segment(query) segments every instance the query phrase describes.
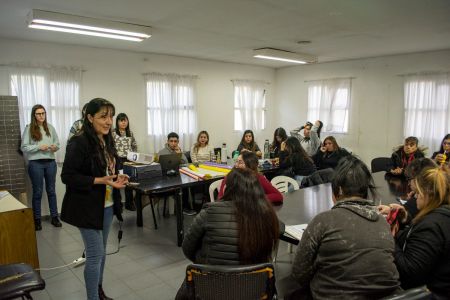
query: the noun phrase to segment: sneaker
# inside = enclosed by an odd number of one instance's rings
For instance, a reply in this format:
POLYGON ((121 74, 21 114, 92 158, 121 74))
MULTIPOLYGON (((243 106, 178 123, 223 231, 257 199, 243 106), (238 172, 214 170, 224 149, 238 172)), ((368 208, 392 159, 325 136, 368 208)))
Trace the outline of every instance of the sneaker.
POLYGON ((194 210, 188 209, 183 209, 183 214, 190 216, 193 216, 197 214, 198 213, 194 210))
POLYGON ((56 217, 52 217, 51 220, 51 224, 56 227, 62 227, 62 224, 57 216, 56 217))
POLYGON ((41 219, 34 219, 35 229, 35 231, 40 231, 42 230, 41 219))

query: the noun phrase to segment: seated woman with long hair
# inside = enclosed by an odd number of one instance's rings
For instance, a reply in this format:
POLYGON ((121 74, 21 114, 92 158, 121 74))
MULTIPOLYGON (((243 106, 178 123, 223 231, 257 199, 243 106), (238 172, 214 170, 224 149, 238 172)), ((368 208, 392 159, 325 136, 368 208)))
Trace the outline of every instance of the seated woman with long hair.
POLYGON ((258 157, 262 157, 262 153, 258 145, 255 140, 254 135, 252 130, 245 130, 240 143, 238 146, 237 151, 240 153, 248 152, 252 152, 256 154, 258 157))
POLYGON ((320 213, 310 222, 303 234, 293 262, 292 277, 299 284, 301 288, 291 295, 291 299, 301 299, 306 296, 310 296, 314 299, 377 299, 391 294, 397 290, 399 286, 397 269, 394 263, 394 249, 395 244, 390 232, 389 226, 383 216, 378 214, 376 206, 368 198, 370 190, 373 196, 374 190, 374 183, 370 171, 362 161, 353 156, 347 156, 341 160, 336 170, 332 183, 332 189, 334 205, 331 210, 320 213))
MULTIPOLYGON (((268 181, 266 177, 258 172, 258 159, 255 153, 251 152, 244 152, 240 154, 235 164, 235 168, 245 169, 249 169, 255 173, 260 185, 263 189, 268 200, 273 203, 279 203, 283 201, 283 195, 268 181)), ((219 189, 218 199, 222 199, 224 195, 225 186, 229 187, 227 183, 228 174, 222 181, 221 185, 219 189)))
POLYGON ((431 158, 435 160, 436 162, 437 163, 441 165, 445 164, 448 166, 450 159, 450 134, 446 134, 448 135, 445 135, 441 143, 441 145, 439 151, 434 152, 431 158))
MULTIPOLYGON (((241 265, 262 263, 271 261, 272 252, 275 248, 279 237, 279 225, 277 217, 271 205, 266 199, 264 192, 258 182, 258 178, 252 170, 235 168, 227 176, 227 186, 222 201, 207 203, 202 210, 194 219, 183 240, 182 248, 186 257, 194 263, 218 265, 241 265)), ((185 284, 184 283, 177 295, 176 299, 184 299, 185 284)))
POLYGON ((412 221, 412 226, 396 234, 396 241, 395 262, 400 275, 401 284, 404 289, 425 285, 433 294, 436 299, 448 299, 450 293, 450 176, 447 169, 436 167, 424 169, 414 180, 417 191, 417 207, 419 211, 412 221))
POLYGON ((200 131, 197 137, 197 141, 191 148, 190 154, 192 162, 195 163, 200 163, 208 161, 211 159, 210 154, 210 153, 215 150, 209 144, 209 135, 207 131, 203 130, 204 131, 200 131))
POLYGON ((316 168, 312 159, 310 158, 301 145, 298 139, 294 137, 289 137, 286 141, 281 144, 280 159, 280 164, 281 174, 284 175, 289 176, 296 179, 300 184, 304 176, 308 176, 315 172, 316 168))
POLYGON ((317 169, 323 169, 330 168, 335 169, 337 166, 341 158, 350 155, 348 151, 343 148, 339 146, 336 140, 333 136, 327 136, 324 140, 322 145, 317 152, 313 157, 317 169))
POLYGON ((285 141, 288 138, 285 129, 281 127, 280 127, 275 130, 273 140, 269 148, 271 154, 271 158, 275 158, 279 157, 280 147, 281 149, 281 143, 285 141))

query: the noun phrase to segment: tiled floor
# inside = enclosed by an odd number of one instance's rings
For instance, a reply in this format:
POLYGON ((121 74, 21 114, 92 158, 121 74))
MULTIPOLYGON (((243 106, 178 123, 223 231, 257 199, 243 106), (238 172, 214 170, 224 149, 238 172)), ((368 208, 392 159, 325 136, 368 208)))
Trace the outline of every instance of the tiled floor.
MULTIPOLYGON (((160 217, 158 230, 154 229, 150 210, 147 206, 144 210, 144 227, 140 228, 136 227, 136 216, 134 212, 124 211, 123 235, 120 252, 107 257, 103 285, 107 295, 115 299, 173 299, 184 278, 185 267, 190 263, 184 256, 181 249, 176 246, 176 219, 174 215, 167 218, 160 217)), ((78 229, 65 223, 62 228, 55 228, 48 222, 43 222, 43 230, 37 233, 37 238, 40 264, 41 268, 53 267, 67 264, 80 257, 83 251, 83 243, 78 229)), ((46 282, 46 290, 32 293, 33 299, 62 299, 67 300, 86 299, 83 274, 84 265, 77 267, 66 267, 61 269, 40 272, 46 282)), ((276 266, 276 275, 278 279, 286 276, 290 270, 291 255, 286 254, 286 245, 280 245, 279 255, 276 266)), ((109 238, 108 247, 108 252, 114 252, 117 248, 117 242, 118 222, 114 219, 109 238)), ((189 227, 192 217, 185 216, 185 228, 189 227)))

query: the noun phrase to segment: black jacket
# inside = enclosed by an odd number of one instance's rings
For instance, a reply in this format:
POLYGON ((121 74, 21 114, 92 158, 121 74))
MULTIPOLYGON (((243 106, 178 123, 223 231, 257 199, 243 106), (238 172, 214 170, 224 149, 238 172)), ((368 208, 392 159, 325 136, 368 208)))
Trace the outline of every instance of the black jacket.
MULTIPOLYGON (((106 176, 106 169, 101 169, 97 167, 92 154, 94 150, 90 145, 84 134, 78 136, 73 136, 68 143, 61 175, 62 182, 66 185, 66 192, 63 200, 61 212, 61 219, 66 222, 77 227, 101 230, 103 226, 104 202, 106 189, 106 185, 94 185, 94 178, 106 176)), ((114 212, 118 219, 122 220, 120 213, 120 200, 114 198, 114 212)))
POLYGON ((440 295, 450 295, 450 205, 443 205, 428 214, 416 224, 407 230, 399 233, 396 238, 395 262, 400 275, 402 287, 406 289, 419 286, 426 284, 431 291, 440 295))
POLYGON ((294 153, 290 155, 287 151, 280 151, 279 153, 281 174, 293 177, 296 175, 304 176, 308 176, 316 171, 316 167, 312 161, 313 160, 305 159, 298 153, 294 153), (285 171, 288 170, 288 172, 285 171))
POLYGON ((238 249, 238 232, 236 219, 231 201, 221 201, 207 204, 195 218, 184 238, 182 246, 183 251, 186 257, 195 263, 205 264, 228 265, 240 265, 238 249))
POLYGON ((341 148, 337 150, 332 152, 323 152, 319 149, 315 155, 313 156, 314 162, 318 170, 323 169, 331 168, 334 169, 336 168, 341 158, 342 158, 351 154, 346 150, 343 148, 341 148))
MULTIPOLYGON (((401 147, 393 153, 391 157, 392 169, 396 169, 398 167, 403 169, 403 171, 404 171, 408 164, 408 159, 407 154, 403 151, 403 147, 401 147)), ((425 157, 423 152, 419 149, 417 149, 413 155, 415 160, 416 159, 425 157)))

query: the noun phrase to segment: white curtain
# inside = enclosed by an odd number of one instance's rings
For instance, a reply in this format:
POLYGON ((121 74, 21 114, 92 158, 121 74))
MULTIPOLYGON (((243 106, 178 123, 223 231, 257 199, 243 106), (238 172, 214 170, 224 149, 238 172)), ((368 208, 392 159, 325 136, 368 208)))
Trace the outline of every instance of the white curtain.
POLYGON ((45 68, 25 67, 20 66, 9 68, 10 94, 18 96, 21 133, 26 125, 30 123, 31 108, 36 104, 40 104, 44 106, 47 112, 47 122, 51 124, 55 129, 58 135, 60 143, 60 150, 56 152, 56 162, 63 162, 70 128, 75 120, 79 119, 81 114, 79 106, 80 88, 82 74, 82 70, 77 68, 65 68, 57 67, 45 68))
POLYGON ((308 85, 308 120, 314 123, 316 120, 320 120, 324 123, 323 131, 331 133, 344 133, 348 132, 349 111, 351 96, 351 78, 343 78, 341 79, 335 79, 311 81, 308 85))
POLYGON ((267 83, 256 80, 232 80, 234 87, 234 129, 241 131, 249 129, 254 131, 255 133, 261 130, 265 129, 265 110, 266 106, 265 99, 266 87, 267 83))
POLYGON ((449 117, 450 111, 449 107, 450 89, 450 78, 448 73, 446 74, 435 74, 406 76, 404 83, 404 102, 405 108, 404 131, 405 137, 411 136, 415 136, 419 139, 419 143, 429 148, 430 153, 439 149, 441 140, 450 130, 449 117))
POLYGON ((196 96, 196 76, 171 74, 150 73, 144 75, 146 83, 147 116, 148 132, 154 152, 156 153, 163 148, 167 140, 167 135, 171 132, 176 132, 180 137, 180 146, 184 151, 188 151, 193 143, 195 143, 197 127, 196 96))

